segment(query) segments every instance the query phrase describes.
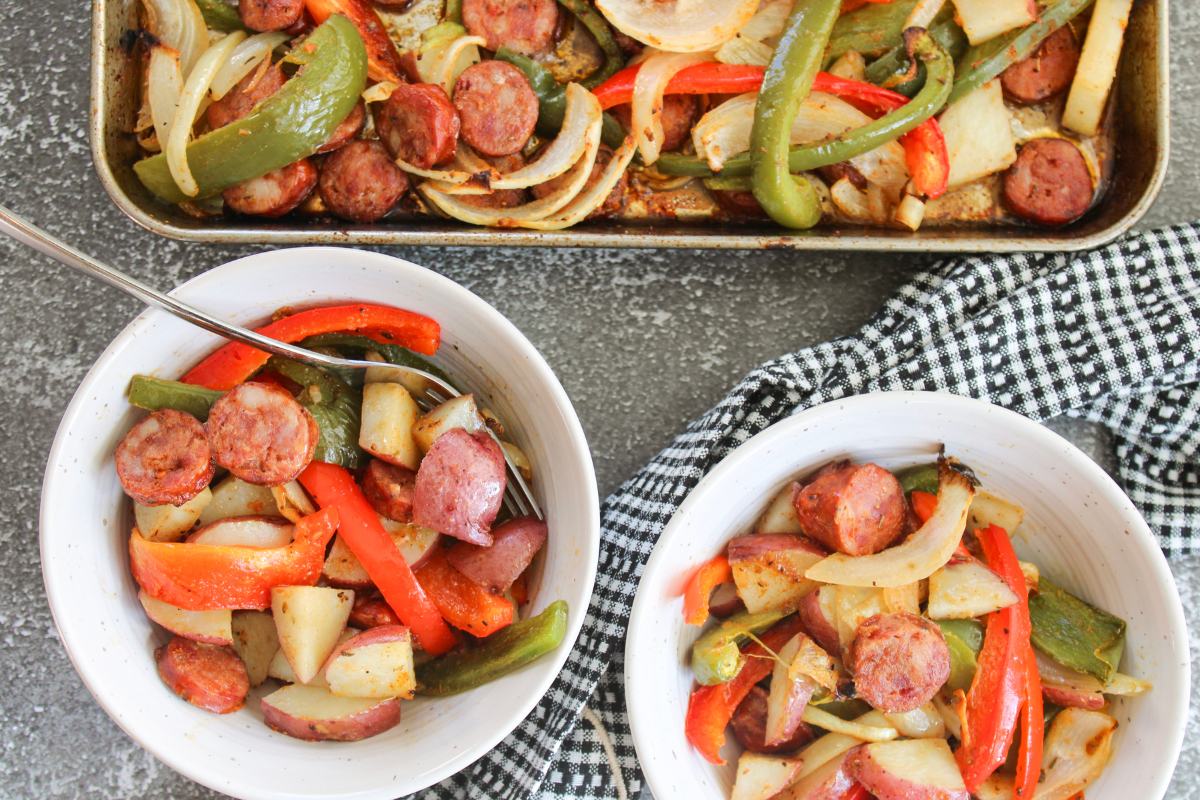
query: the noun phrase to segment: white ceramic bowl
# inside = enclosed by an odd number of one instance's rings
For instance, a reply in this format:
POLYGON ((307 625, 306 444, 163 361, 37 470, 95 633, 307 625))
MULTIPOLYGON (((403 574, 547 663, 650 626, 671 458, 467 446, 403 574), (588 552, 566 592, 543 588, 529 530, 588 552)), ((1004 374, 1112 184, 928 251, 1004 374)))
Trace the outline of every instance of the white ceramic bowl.
POLYGON ((145 311, 116 338, 86 376, 64 416, 48 462, 41 505, 41 558, 50 606, 68 654, 94 697, 127 733, 172 768, 213 789, 242 798, 391 798, 420 790, 465 767, 490 750, 526 716, 551 685, 576 640, 594 582, 599 542, 598 497, 588 445, 568 397, 544 360, 516 327, 480 298, 435 272, 384 255, 347 249, 313 248, 266 252, 228 263, 193 279, 175 291, 179 297, 240 324, 262 323, 278 308, 354 300, 392 304, 422 312, 441 322, 444 342, 436 361, 461 383, 485 397, 535 464, 537 492, 552 530, 541 580, 532 600, 535 613, 558 598, 570 603, 567 638, 552 655, 480 689, 450 698, 404 703, 402 723, 382 735, 356 743, 307 743, 273 732, 262 723, 256 689, 241 712, 220 717, 193 707, 173 695, 157 677, 152 651, 166 637, 148 621, 137 600, 126 551, 133 518, 113 467, 113 448, 139 415, 123 397, 130 375, 141 372, 174 378, 222 341, 160 311, 145 311))
POLYGON ((736 744, 726 744, 726 767, 711 766, 685 741, 683 720, 693 679, 686 660, 698 630, 682 624, 680 578, 722 550, 727 540, 747 530, 772 496, 788 482, 837 457, 875 462, 890 468, 930 461, 940 446, 975 469, 984 487, 1025 507, 1026 516, 1017 538, 1017 551, 1068 589, 1127 620, 1130 626, 1122 670, 1153 682, 1154 690, 1141 698, 1115 702, 1114 713, 1120 721, 1113 760, 1099 781, 1087 790, 1088 800, 1153 800, 1164 795, 1181 746, 1189 698, 1188 643, 1181 604, 1169 569, 1147 526, 1129 500, 1103 470, 1065 439, 1020 415, 980 401, 939 393, 899 392, 868 395, 824 404, 777 423, 732 452, 692 491, 663 532, 642 576, 627 637, 625 682, 635 744, 648 781, 657 798, 728 799, 737 756, 736 744))

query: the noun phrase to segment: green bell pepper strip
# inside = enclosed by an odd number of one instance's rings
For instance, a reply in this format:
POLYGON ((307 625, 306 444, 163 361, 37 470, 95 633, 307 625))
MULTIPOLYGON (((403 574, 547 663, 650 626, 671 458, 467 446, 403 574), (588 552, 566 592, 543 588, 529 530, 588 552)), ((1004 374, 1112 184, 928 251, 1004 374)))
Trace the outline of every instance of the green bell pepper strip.
POLYGON ((223 32, 231 32, 245 29, 237 9, 224 0, 195 0, 208 28, 223 32))
POLYGON ((315 461, 337 464, 350 470, 366 465, 367 457, 358 444, 361 421, 362 392, 349 385, 330 371, 289 359, 272 357, 265 367, 303 386, 297 399, 312 415, 318 425, 319 437, 313 457, 315 461))
POLYGON ((936 622, 940 627, 950 655, 951 667, 947 685, 950 689, 961 689, 965 692, 969 689, 978 667, 977 657, 983 646, 983 626, 975 620, 940 620, 936 622))
POLYGON ((591 89, 602 83, 624 66, 624 56, 607 21, 588 0, 558 0, 559 4, 572 13, 576 18, 590 33, 604 54, 605 62, 597 71, 582 82, 583 87, 591 89))
POLYGON ((461 23, 462 19, 462 0, 446 0, 442 17, 443 21, 447 21, 461 23))
MULTIPOLYGON (((539 101, 539 113, 536 130, 539 135, 546 138, 553 138, 560 131, 565 112, 565 88, 557 82, 550 71, 537 62, 502 46, 495 52, 495 58, 513 65, 525 74, 539 101)), ((611 148, 618 149, 627 137, 624 128, 616 118, 607 112, 602 115, 601 141, 611 148)))
POLYGON ((178 410, 190 414, 203 421, 207 418, 211 406, 224 392, 190 384, 138 374, 132 377, 127 392, 128 399, 132 406, 151 411, 167 408, 178 410))
POLYGON ((937 495, 939 483, 938 465, 935 461, 930 463, 911 466, 897 472, 895 474, 905 494, 909 494, 913 491, 921 491, 937 495))
POLYGON ((1091 675, 1106 685, 1117 670, 1124 648, 1126 625, 1125 621, 1078 598, 1043 577, 1039 579, 1037 592, 1030 596, 1029 605, 1032 628, 1031 638, 1035 647, 1057 662, 1071 669, 1091 675))
MULTIPOLYGON (((302 65, 300 71, 244 118, 197 137, 186 147, 189 166, 200 187, 199 198, 214 195, 231 186, 285 166, 311 155, 326 142, 353 108, 365 86, 367 60, 363 42, 352 22, 337 14, 318 27, 284 59, 302 65)), ((180 191, 169 171, 165 155, 160 153, 135 163, 134 172, 149 191, 166 202, 176 203, 190 199, 180 191)))
MULTIPOLYGON (((921 89, 926 79, 925 65, 919 62, 916 76, 911 75, 910 68, 911 63, 905 47, 902 42, 866 67, 865 76, 869 82, 890 88, 906 96, 913 96, 921 89)), ((958 59, 965 53, 969 45, 966 35, 953 19, 952 7, 948 4, 930 26, 929 32, 935 41, 948 52, 953 59, 958 59)))
POLYGON ((1039 19, 1027 26, 993 38, 969 49, 960 60, 958 75, 948 101, 952 103, 1001 74, 1005 69, 1029 56, 1052 33, 1070 21, 1092 4, 1093 0, 1058 0, 1052 4, 1042 8, 1039 19))
MULTIPOLYGON (((837 163, 876 148, 913 130, 927 121, 943 107, 953 79, 953 64, 948 54, 926 34, 918 34, 912 38, 914 55, 926 63, 931 78, 917 95, 907 103, 863 126, 832 140, 792 147, 788 156, 788 167, 793 172, 802 172, 837 163)), ((654 167, 663 174, 710 178, 715 176, 705 162, 695 157, 674 153, 663 153, 654 167)), ((752 163, 748 153, 728 159, 719 175, 722 181, 752 174, 752 163)), ((732 183, 727 188, 741 188, 740 184, 732 183)), ((824 90, 822 80, 816 84, 824 90)))
POLYGON ((834 26, 826 53, 826 63, 830 63, 848 51, 856 51, 868 57, 882 54, 895 47, 902 45, 901 38, 905 23, 918 0, 894 0, 889 3, 871 3, 852 12, 841 15, 834 26))
POLYGON ((752 636, 764 631, 787 615, 781 611, 767 611, 754 614, 744 612, 730 617, 697 639, 693 646, 691 661, 696 680, 702 685, 710 686, 730 681, 742 670, 745 660, 740 650, 741 644, 752 636))
POLYGON ((524 666, 557 648, 565 638, 568 618, 568 607, 565 601, 559 600, 552 603, 538 615, 514 623, 481 641, 473 648, 451 652, 416 667, 418 687, 416 693, 426 696, 449 696, 472 689, 499 678, 524 666))
POLYGON ((752 189, 755 198, 773 220, 784 227, 795 229, 809 229, 819 222, 822 213, 820 199, 813 184, 803 176, 793 175, 789 163, 790 135, 793 123, 801 105, 810 93, 834 25, 840 13, 841 0, 812 0, 794 6, 787 20, 778 45, 764 75, 756 105, 750 145, 752 189))

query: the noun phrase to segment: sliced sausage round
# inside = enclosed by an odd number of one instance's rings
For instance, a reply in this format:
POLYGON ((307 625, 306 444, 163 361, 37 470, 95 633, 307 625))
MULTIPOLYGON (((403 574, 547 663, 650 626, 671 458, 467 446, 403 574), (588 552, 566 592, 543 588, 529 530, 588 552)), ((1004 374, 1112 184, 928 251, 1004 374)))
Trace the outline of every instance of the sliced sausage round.
POLYGON ((553 0, 463 0, 462 7, 463 24, 472 35, 483 37, 486 41, 486 48, 494 51, 503 46, 524 55, 531 56, 549 50, 553 43, 559 18, 557 2, 553 0))
POLYGON ((903 489, 893 474, 875 464, 856 464, 845 462, 822 470, 809 484, 795 488, 793 501, 801 526, 806 534, 836 551, 850 555, 863 555, 877 552, 885 548, 902 532, 906 511, 903 489))
POLYGON ((950 674, 950 658, 948 648, 938 626, 919 616, 903 612, 871 616, 859 625, 849 649, 850 664, 858 696, 875 708, 886 713, 900 713, 914 710, 930 700, 946 682, 950 674))
POLYGON ((248 381, 235 387, 213 403, 207 423, 208 436, 216 463, 243 480, 253 484, 271 486, 284 484, 296 478, 312 460, 319 434, 318 426, 311 414, 285 390, 275 385, 248 381))
POLYGON ((176 635, 165 645, 156 650, 155 656, 160 677, 167 686, 184 700, 202 709, 220 714, 230 713, 241 708, 249 691, 249 678, 243 662, 232 648, 202 643, 176 635))
POLYGON ((317 149, 316 154, 328 153, 336 150, 355 138, 363 128, 365 120, 365 110, 363 102, 358 102, 344 120, 340 123, 327 142, 317 149))
POLYGON ((727 218, 736 221, 767 219, 768 216, 751 191, 737 190, 709 190, 712 196, 727 218))
POLYGON ((385 102, 376 106, 375 115, 376 130, 382 142, 392 156, 426 170, 453 157, 460 130, 460 121, 458 113, 443 89, 437 85, 421 83, 399 84, 385 102))
POLYGON ((532 517, 520 517, 509 520, 492 530, 493 544, 489 547, 482 547, 464 542, 458 542, 447 551, 447 560, 461 573, 494 594, 503 594, 529 566, 548 539, 547 523, 532 517))
POLYGON ((202 425, 195 417, 175 409, 162 409, 154 412, 131 428, 118 445, 115 452, 116 470, 124 491, 138 503, 150 506, 167 504, 179 506, 192 499, 208 485, 215 472, 209 443, 202 425))
MULTIPOLYGON (((679 149, 691 135, 691 130, 699 115, 699 96, 687 94, 671 94, 664 97, 661 119, 663 128, 663 139, 661 150, 665 152, 679 149)), ((627 131, 632 129, 631 107, 627 104, 614 107, 611 111, 627 131)))
POLYGON ((1001 81, 1005 94, 1013 101, 1025 104, 1042 102, 1066 90, 1071 84, 1074 78, 1080 55, 1079 45, 1069 25, 1064 25, 1044 40, 1031 55, 1007 68, 1001 75, 1001 81))
POLYGON ((538 99, 524 74, 513 65, 497 60, 489 60, 473 65, 460 74, 454 88, 453 101, 461 120, 461 134, 463 139, 482 154, 489 156, 504 156, 520 151, 533 133, 538 117, 538 99))
POLYGON ((304 0, 239 0, 239 13, 243 24, 250 29, 263 32, 284 30, 291 27, 301 20, 304 10, 304 0))
MULTIPOLYGON (((617 183, 600 207, 593 211, 588 218, 605 217, 619 214, 628 202, 629 184, 628 173, 623 171, 617 183)), ((605 145, 601 145, 594 165, 582 191, 586 191, 598 180, 613 156, 613 151, 605 145)), ((542 198, 558 190, 569 179, 564 175, 534 186, 530 189, 535 197, 542 198)))
POLYGON ((212 103, 206 111, 206 120, 211 130, 223 127, 246 116, 260 103, 275 93, 288 79, 277 62, 261 72, 256 69, 246 76, 219 100, 212 103))
POLYGON ((406 523, 412 519, 412 508, 416 473, 404 467, 393 465, 378 459, 373 459, 365 470, 362 480, 362 487, 364 494, 376 512, 394 521, 406 523))
POLYGON ((383 217, 392 209, 408 189, 409 183, 407 175, 391 160, 384 148, 377 140, 359 140, 353 141, 329 155, 321 165, 319 188, 321 198, 330 212, 343 219, 359 222, 373 222, 383 217))
POLYGON ((1017 159, 1004 175, 1003 196, 1010 210, 1019 217, 1039 224, 1051 226, 1063 225, 1073 221, 1084 214, 1092 203, 1094 192, 1092 177, 1085 160, 1078 147, 1068 140, 1057 138, 1039 138, 1027 142, 1021 149, 1017 159))
POLYGON ((765 734, 768 700, 768 692, 759 686, 755 686, 738 706, 731 720, 734 736, 746 750, 757 753, 772 754, 795 751, 814 738, 814 733, 808 725, 803 722, 789 740, 768 747, 765 742, 765 734))
POLYGON ((232 210, 242 214, 269 217, 279 217, 293 210, 310 195, 318 180, 318 169, 306 158, 283 167, 235 185, 225 190, 222 194, 225 204, 232 210))
POLYGON ((485 432, 471 433, 456 427, 438 437, 420 463, 415 482, 413 520, 416 524, 471 543, 487 547, 492 545, 493 539, 490 529, 501 506, 506 482, 504 456, 498 444, 485 432))
POLYGON ((354 602, 348 620, 350 626, 362 629, 402 624, 391 608, 379 595, 362 592, 356 592, 354 602))

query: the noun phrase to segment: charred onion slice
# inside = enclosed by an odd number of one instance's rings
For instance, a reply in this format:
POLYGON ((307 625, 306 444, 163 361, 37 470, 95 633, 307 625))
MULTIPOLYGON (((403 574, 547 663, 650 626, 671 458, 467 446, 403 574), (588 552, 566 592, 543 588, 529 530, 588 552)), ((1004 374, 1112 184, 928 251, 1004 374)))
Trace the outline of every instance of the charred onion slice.
POLYGON ((644 62, 636 75, 631 103, 631 130, 644 164, 650 165, 657 160, 660 153, 664 136, 662 117, 665 90, 672 77, 682 69, 711 59, 707 55, 692 53, 663 53, 651 54, 644 62))
POLYGON ((900 544, 871 555, 853 556, 837 553, 829 556, 808 569, 804 577, 819 582, 845 586, 893 588, 927 578, 948 561, 960 542, 966 525, 968 511, 975 492, 974 486, 968 478, 942 461, 939 465, 939 485, 936 511, 923 525, 900 544))
POLYGON ((675 52, 698 52, 715 49, 736 34, 754 16, 759 4, 758 0, 657 0, 597 0, 596 5, 614 27, 634 39, 661 50, 675 52))
POLYGON ((183 77, 187 77, 199 57, 209 47, 209 34, 200 9, 194 0, 143 0, 147 21, 147 28, 161 43, 177 51, 180 55, 183 77))

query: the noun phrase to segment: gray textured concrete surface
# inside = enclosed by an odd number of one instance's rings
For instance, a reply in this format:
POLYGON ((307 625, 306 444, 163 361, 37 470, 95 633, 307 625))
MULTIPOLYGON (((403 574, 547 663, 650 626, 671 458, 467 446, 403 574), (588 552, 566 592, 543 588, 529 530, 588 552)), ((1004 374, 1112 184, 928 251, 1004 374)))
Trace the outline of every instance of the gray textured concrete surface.
MULTIPOLYGON (((388 251, 438 269, 486 298, 520 326, 556 369, 578 409, 593 448, 602 492, 610 490, 755 363, 788 350, 852 331, 923 258, 832 254, 486 250, 413 248, 388 251)), ((133 301, 63 271, 5 241, 0 243, 0 370, 10 398, 0 409, 0 659, 7 689, 0 696, 0 798, 207 798, 215 795, 177 775, 140 749, 107 718, 80 683, 56 636, 43 592, 37 546, 37 509, 42 471, 60 415, 90 363, 138 309, 133 301)), ((141 278, 165 289, 253 248, 204 247, 162 240, 137 228, 108 201, 92 171, 86 133, 88 4, 66 0, 23 1, 0 10, 0 200, 141 278)), ((1172 11, 1173 165, 1165 189, 1143 227, 1200 218, 1200 195, 1194 188, 1200 157, 1200 114, 1192 100, 1200 89, 1200 6, 1177 0, 1172 11)), ((1169 795, 1174 800, 1200 798, 1200 724, 1196 687, 1186 746, 1169 795)), ((1200 645, 1200 557, 1172 564, 1189 615, 1194 655, 1200 645)), ((1103 434, 1085 425, 1063 422, 1055 425, 1103 463, 1112 457, 1103 434)))

